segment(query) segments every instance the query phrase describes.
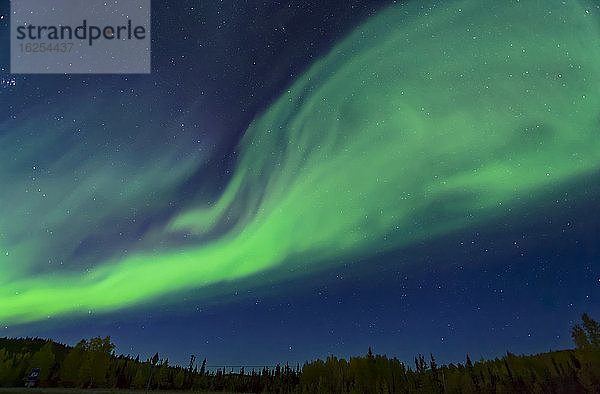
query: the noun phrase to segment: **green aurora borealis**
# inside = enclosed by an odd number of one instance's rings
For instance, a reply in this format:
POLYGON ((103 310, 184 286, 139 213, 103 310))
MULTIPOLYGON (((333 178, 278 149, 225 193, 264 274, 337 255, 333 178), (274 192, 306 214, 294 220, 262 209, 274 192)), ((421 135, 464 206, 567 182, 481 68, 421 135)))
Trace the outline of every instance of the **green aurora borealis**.
MULTIPOLYGON (((512 209, 535 210, 537 202, 560 185, 597 172, 600 167, 600 31, 597 7, 587 9, 582 2, 537 1, 505 2, 471 0, 445 3, 428 10, 412 5, 387 8, 358 28, 301 76, 249 127, 238 146, 239 158, 229 184, 216 202, 199 201, 147 235, 154 240, 181 234, 200 238, 218 228, 228 229, 194 245, 175 245, 158 251, 133 245, 128 256, 106 258, 87 271, 36 273, 35 267, 46 259, 38 254, 35 244, 43 242, 39 231, 20 228, 22 212, 34 202, 17 187, 9 164, 0 168, 2 212, 0 226, 1 268, 5 278, 0 278, 0 322, 4 325, 40 320, 53 315, 115 310, 175 292, 235 280, 288 264, 287 275, 295 275, 294 266, 309 266, 309 271, 323 268, 323 262, 342 258, 370 256, 490 220, 512 209), (33 234, 26 242, 10 233, 16 231, 33 234), (18 209, 7 210, 7 201, 18 209)), ((147 170, 131 181, 123 205, 135 203, 148 188, 163 194, 189 176, 197 163, 182 161, 164 178, 159 169, 172 165, 178 146, 166 151, 151 154, 147 170)), ((88 233, 110 230, 86 225, 86 218, 46 213, 59 230, 88 233)), ((89 164, 80 171, 110 189, 112 180, 105 167, 89 164)), ((59 201, 90 199, 89 189, 73 191, 58 185, 59 201)), ((3 141, 1 161, 10 157, 3 141)), ((29 221, 28 226, 42 226, 41 222, 29 221)), ((70 239, 62 235, 64 248, 70 239)))

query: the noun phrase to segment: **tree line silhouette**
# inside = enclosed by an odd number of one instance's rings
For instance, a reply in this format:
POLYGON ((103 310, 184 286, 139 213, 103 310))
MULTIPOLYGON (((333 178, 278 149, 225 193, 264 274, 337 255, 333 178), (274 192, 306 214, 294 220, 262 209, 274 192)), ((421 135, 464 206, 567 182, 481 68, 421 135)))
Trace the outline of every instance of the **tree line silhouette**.
POLYGON ((10 339, 0 337, 0 387, 21 387, 33 368, 40 369, 38 385, 42 387, 148 389, 174 390, 287 393, 501 393, 527 392, 540 393, 564 392, 577 393, 600 393, 600 325, 584 313, 581 323, 572 327, 571 333, 576 349, 556 351, 528 356, 519 356, 509 353, 501 358, 473 362, 467 354, 465 363, 438 365, 433 356, 416 355, 414 363, 406 364, 394 358, 373 354, 370 347, 365 357, 353 357, 348 361, 331 356, 324 360, 317 360, 293 367, 287 365, 239 371, 220 369, 208 371, 205 358, 201 363, 192 355, 188 367, 169 365, 168 359, 160 359, 158 354, 145 361, 130 356, 116 355, 109 337, 83 340, 73 347, 38 338, 10 339))

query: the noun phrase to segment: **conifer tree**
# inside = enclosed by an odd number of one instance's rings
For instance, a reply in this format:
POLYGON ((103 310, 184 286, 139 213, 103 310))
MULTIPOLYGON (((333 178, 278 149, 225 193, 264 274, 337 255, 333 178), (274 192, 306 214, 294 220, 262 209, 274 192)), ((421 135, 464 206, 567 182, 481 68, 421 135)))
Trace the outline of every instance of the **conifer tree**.
POLYGON ((190 358, 190 360, 188 370, 190 373, 192 372, 194 364, 196 357, 195 355, 191 355, 190 358))
POLYGON ((583 323, 583 327, 586 331, 589 342, 592 347, 596 349, 600 349, 600 324, 594 320, 590 318, 585 312, 582 316, 583 323))
POLYGON ((200 375, 203 376, 205 375, 206 371, 206 358, 204 358, 204 359, 201 366, 200 371, 200 375))
POLYGON ((52 349, 52 342, 45 343, 39 351, 34 354, 30 362, 29 368, 39 368, 40 370, 39 381, 43 382, 47 381, 55 365, 55 356, 52 349))
POLYGON ((147 375, 148 368, 144 365, 142 364, 138 366, 136 373, 132 381, 132 385, 136 388, 141 389, 146 387, 148 380, 148 373, 147 375))
POLYGON ((587 336, 583 328, 579 325, 574 325, 571 330, 571 336, 577 348, 581 350, 588 350, 591 346, 587 336))
POLYGON ((85 350, 87 346, 87 340, 81 340, 67 355, 62 364, 59 371, 59 378, 63 383, 67 383, 71 385, 76 385, 79 381, 79 371, 83 362, 85 355, 85 350))
POLYGON ((182 389, 184 384, 185 376, 185 371, 182 369, 180 369, 175 376, 173 383, 173 384, 176 389, 182 389))
POLYGON ((12 383, 12 378, 11 374, 13 366, 13 362, 12 357, 11 358, 5 348, 0 348, 0 387, 5 386, 10 386, 12 383))

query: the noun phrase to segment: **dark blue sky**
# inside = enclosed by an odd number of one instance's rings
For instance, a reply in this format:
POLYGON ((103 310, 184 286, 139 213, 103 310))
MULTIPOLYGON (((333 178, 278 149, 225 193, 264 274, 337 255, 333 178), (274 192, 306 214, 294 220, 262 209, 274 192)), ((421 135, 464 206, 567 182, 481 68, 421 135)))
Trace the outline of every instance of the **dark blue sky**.
MULTIPOLYGON (((329 270, 282 281, 270 281, 270 273, 259 274, 259 285, 237 289, 228 285, 222 298, 205 300, 201 289, 117 312, 0 327, 0 336, 43 336, 72 345, 85 337, 110 335, 120 353, 150 357, 157 351, 172 362, 185 364, 192 353, 212 365, 272 365, 279 362, 295 364, 333 354, 342 357, 364 354, 371 345, 374 351, 410 362, 416 353, 433 353, 440 362, 462 362, 467 352, 473 359, 496 357, 506 352, 533 353, 572 346, 569 329, 584 311, 594 318, 600 317, 600 213, 598 209, 600 177, 574 180, 569 194, 550 192, 533 207, 467 229, 367 258, 336 261, 329 270)), ((90 144, 119 146, 121 140, 127 142, 123 126, 129 113, 158 125, 142 137, 155 142, 180 132, 184 140, 181 156, 201 148, 211 153, 202 167, 174 190, 171 205, 139 217, 132 226, 130 218, 117 219, 109 225, 128 230, 125 239, 99 227, 97 237, 87 238, 77 251, 81 266, 92 264, 147 232, 154 223, 160 223, 200 194, 217 195, 226 183, 239 152, 235 148, 250 122, 309 66, 355 26, 391 2, 328 1, 238 2, 204 1, 153 1, 152 74, 135 76, 99 75, 9 75, 8 1, 0 5, 0 78, 14 80, 16 85, 0 88, 0 119, 5 126, 33 116, 31 109, 47 108, 48 114, 76 113, 77 123, 109 121, 106 134, 89 137, 90 144), (215 185, 199 192, 198 185, 215 185), (176 127, 184 119, 185 131, 176 127), (148 105, 159 102, 159 111, 148 105)), ((130 164, 144 161, 143 150, 128 159, 130 164)))

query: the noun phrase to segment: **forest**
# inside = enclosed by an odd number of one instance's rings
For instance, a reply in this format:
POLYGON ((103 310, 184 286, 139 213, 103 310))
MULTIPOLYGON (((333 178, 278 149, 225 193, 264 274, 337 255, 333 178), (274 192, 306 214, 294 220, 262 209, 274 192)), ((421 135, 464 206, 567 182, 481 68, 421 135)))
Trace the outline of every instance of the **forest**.
POLYGON ((146 360, 116 354, 109 337, 83 340, 73 347, 38 338, 0 338, 0 387, 23 387, 33 369, 40 369, 35 384, 40 387, 139 389, 152 390, 218 391, 264 393, 511 393, 520 392, 543 393, 600 393, 600 324, 584 313, 581 323, 573 326, 570 333, 575 345, 574 349, 549 352, 535 355, 516 355, 508 353, 501 358, 473 362, 467 354, 464 363, 438 365, 433 355, 417 355, 412 362, 406 363, 394 358, 373 354, 370 347, 366 355, 345 360, 330 356, 325 360, 318 360, 295 366, 284 365, 256 370, 208 370, 205 358, 201 362, 192 355, 188 366, 169 365, 168 359, 161 359, 158 353, 146 360))

